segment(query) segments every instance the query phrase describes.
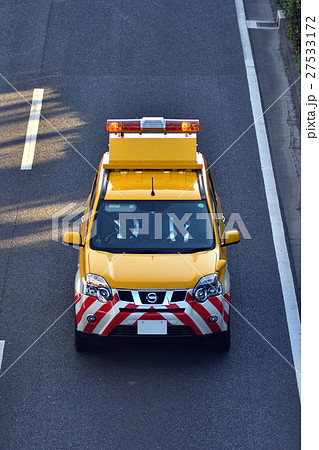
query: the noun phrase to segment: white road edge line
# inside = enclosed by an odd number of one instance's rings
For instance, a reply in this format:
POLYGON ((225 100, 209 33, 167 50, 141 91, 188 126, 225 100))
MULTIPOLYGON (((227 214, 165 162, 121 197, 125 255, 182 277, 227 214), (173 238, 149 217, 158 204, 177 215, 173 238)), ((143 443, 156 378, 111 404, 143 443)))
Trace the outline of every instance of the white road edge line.
POLYGON ((301 330, 300 319, 291 267, 285 237, 283 222, 280 209, 276 185, 264 119, 258 82, 248 31, 246 24, 246 18, 243 0, 234 0, 237 13, 237 18, 243 50, 245 64, 251 104, 253 116, 255 123, 255 128, 267 201, 272 231, 275 250, 280 278, 291 346, 299 395, 300 400, 301 388, 301 330))
POLYGON ((0 374, 1 372, 2 362, 3 358, 3 354, 4 350, 5 340, 0 340, 0 374))
POLYGON ((34 89, 27 131, 26 136, 23 156, 21 164, 20 170, 31 170, 33 162, 38 131, 43 97, 44 93, 44 89, 34 89))

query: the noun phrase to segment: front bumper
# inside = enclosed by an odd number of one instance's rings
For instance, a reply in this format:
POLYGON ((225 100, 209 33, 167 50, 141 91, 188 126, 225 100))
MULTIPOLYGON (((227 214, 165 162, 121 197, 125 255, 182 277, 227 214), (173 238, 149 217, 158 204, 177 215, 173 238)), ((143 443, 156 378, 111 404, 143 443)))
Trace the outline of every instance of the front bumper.
POLYGON ((118 294, 114 291, 112 300, 103 304, 95 298, 81 294, 76 294, 75 299, 76 324, 78 332, 89 337, 109 337, 115 339, 138 338, 139 340, 146 339, 192 339, 201 338, 214 339, 214 335, 218 335, 227 330, 229 318, 230 298, 230 293, 209 298, 205 303, 199 303, 193 300, 190 292, 187 293, 185 300, 169 304, 149 305, 142 305, 120 300, 118 294), (139 335, 137 329, 138 320, 156 320, 167 321, 167 335, 139 335), (96 320, 90 323, 93 316, 96 320), (211 322, 213 317, 216 322, 211 322))

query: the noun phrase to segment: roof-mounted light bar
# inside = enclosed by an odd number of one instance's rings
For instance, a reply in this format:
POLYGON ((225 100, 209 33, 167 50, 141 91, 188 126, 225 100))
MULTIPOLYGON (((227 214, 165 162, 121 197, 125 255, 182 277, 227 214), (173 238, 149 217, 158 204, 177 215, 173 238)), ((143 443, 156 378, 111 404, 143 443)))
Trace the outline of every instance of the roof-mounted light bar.
POLYGON ((200 123, 198 119, 193 120, 185 119, 166 119, 162 117, 144 117, 141 119, 127 119, 115 120, 111 119, 107 120, 106 128, 108 132, 113 133, 136 132, 179 132, 190 133, 199 131, 200 123))

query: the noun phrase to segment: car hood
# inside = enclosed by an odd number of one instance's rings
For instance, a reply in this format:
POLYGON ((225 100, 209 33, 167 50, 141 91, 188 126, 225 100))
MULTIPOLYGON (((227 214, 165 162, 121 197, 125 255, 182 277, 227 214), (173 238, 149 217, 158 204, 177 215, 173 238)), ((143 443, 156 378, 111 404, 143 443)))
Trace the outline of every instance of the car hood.
POLYGON ((217 250, 206 251, 193 254, 159 254, 149 255, 142 254, 138 255, 134 254, 112 254, 98 251, 90 250, 88 254, 88 272, 103 276, 109 284, 111 288, 134 289, 146 289, 161 288, 166 289, 193 288, 201 277, 214 272, 215 270, 217 258, 217 250))

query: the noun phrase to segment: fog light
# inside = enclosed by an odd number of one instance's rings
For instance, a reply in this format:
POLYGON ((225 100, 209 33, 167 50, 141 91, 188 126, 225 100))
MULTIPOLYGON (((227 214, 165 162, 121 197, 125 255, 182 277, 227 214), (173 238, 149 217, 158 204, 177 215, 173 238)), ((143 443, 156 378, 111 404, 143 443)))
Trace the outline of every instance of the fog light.
POLYGON ((209 322, 214 323, 216 323, 218 321, 218 317, 215 315, 213 315, 209 317, 209 322))
POLYGON ((96 317, 92 315, 88 315, 87 317, 87 321, 90 323, 94 323, 96 321, 96 317))

